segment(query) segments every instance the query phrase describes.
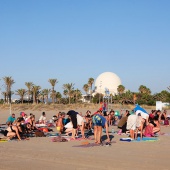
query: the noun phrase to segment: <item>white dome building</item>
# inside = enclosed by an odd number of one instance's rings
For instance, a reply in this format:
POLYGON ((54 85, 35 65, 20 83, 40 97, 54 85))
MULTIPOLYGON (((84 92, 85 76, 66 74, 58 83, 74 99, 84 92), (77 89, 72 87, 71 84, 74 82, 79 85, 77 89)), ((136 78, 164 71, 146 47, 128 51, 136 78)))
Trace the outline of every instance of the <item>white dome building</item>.
POLYGON ((108 94, 112 94, 113 95, 117 94, 117 88, 120 84, 121 86, 121 81, 119 77, 114 73, 110 72, 105 72, 101 74, 97 77, 97 78, 95 82, 95 93, 103 93, 101 94, 105 95, 107 90, 108 92, 109 90, 108 94))

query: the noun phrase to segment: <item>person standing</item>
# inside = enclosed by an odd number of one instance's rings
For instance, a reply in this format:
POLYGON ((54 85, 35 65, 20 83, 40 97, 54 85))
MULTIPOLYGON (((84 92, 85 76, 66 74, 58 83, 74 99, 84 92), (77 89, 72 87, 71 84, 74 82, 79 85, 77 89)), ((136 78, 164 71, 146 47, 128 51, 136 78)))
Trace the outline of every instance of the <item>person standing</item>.
POLYGON ((84 136, 84 121, 82 116, 78 114, 78 112, 73 111, 75 110, 71 110, 69 111, 68 111, 67 115, 69 116, 73 126, 72 133, 72 139, 76 140, 75 139, 76 132, 78 128, 78 126, 80 126, 81 134, 82 134, 82 138, 86 138, 84 136))
POLYGON ((92 120, 94 128, 94 133, 95 143, 100 144, 101 144, 102 128, 106 128, 107 142, 110 142, 109 133, 109 129, 107 121, 105 117, 100 114, 100 112, 97 112, 97 114, 95 113, 92 118, 92 120))
POLYGON ((69 111, 68 111, 67 115, 69 116, 73 126, 72 133, 72 139, 75 139, 76 131, 78 126, 77 125, 77 116, 78 112, 73 111, 75 110, 71 110, 69 111))

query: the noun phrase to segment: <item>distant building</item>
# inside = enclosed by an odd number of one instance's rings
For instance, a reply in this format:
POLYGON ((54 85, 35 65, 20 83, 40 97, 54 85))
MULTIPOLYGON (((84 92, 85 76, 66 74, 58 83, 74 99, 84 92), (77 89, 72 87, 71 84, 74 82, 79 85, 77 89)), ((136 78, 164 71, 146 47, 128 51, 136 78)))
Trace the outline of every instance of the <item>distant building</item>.
POLYGON ((111 94, 114 95, 118 93, 117 90, 118 86, 121 85, 121 80, 115 73, 109 72, 105 72, 101 74, 97 77, 97 78, 95 82, 95 88, 94 93, 97 94, 95 93, 100 93, 104 95, 107 93, 107 94, 111 94))
MULTIPOLYGON (((105 72, 101 74, 100 74, 95 81, 95 87, 93 91, 92 96, 93 96, 98 93, 103 94, 105 99, 106 98, 108 97, 106 96, 110 96, 110 94, 114 95, 118 93, 117 90, 118 86, 121 85, 121 80, 115 73, 109 72, 105 72)), ((90 101, 90 92, 89 94, 83 95, 82 96, 82 102, 86 102, 89 103, 90 101)))

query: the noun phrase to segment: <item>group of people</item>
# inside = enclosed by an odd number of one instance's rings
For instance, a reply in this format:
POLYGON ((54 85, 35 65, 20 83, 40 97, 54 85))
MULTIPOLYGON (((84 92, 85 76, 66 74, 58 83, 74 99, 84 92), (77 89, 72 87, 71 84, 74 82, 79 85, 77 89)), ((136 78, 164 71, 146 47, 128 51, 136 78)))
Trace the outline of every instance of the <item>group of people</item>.
POLYGON ((71 110, 66 113, 64 112, 59 112, 58 114, 54 115, 48 122, 44 111, 37 122, 36 120, 35 122, 35 116, 31 112, 29 116, 23 112, 21 112, 19 117, 15 119, 15 115, 14 113, 10 116, 8 118, 6 124, 9 126, 3 132, 4 136, 5 136, 9 139, 16 137, 17 137, 20 141, 24 134, 28 134, 34 132, 38 130, 37 125, 48 126, 47 124, 53 124, 56 129, 60 134, 64 133, 68 135, 71 134, 72 139, 74 140, 78 134, 79 133, 81 133, 82 138, 85 138, 85 129, 90 130, 94 129, 93 131, 94 133, 95 143, 101 143, 102 128, 106 128, 107 140, 110 141, 108 130, 108 122, 103 113, 101 110, 99 110, 93 114, 88 110, 85 115, 84 117, 82 114, 83 113, 79 113, 73 110, 71 110))
POLYGON ((37 122, 35 120, 35 114, 34 116, 31 112, 29 116, 23 112, 20 112, 20 116, 17 118, 16 118, 14 113, 12 113, 12 115, 8 117, 6 124, 8 126, 3 132, 4 136, 8 138, 9 139, 13 139, 11 138, 17 137, 20 141, 22 136, 23 138, 24 136, 25 135, 34 132, 37 130, 36 123, 43 124, 41 123, 46 124, 46 116, 44 111, 37 122))
POLYGON ((141 111, 134 111, 134 114, 130 114, 130 113, 127 109, 124 115, 123 115, 118 124, 118 128, 120 129, 119 134, 124 133, 130 132, 130 136, 132 139, 136 139, 138 135, 139 134, 141 138, 144 136, 148 137, 152 137, 157 135, 160 133, 161 129, 161 125, 164 125, 169 126, 169 122, 168 118, 166 114, 166 110, 165 109, 162 113, 160 110, 152 110, 150 114, 144 113, 141 111))
POLYGON ((48 122, 44 111, 38 120, 39 121, 35 121, 35 116, 31 112, 29 116, 23 112, 21 112, 19 117, 16 119, 14 113, 8 118, 7 123, 8 126, 4 132, 3 131, 4 135, 10 139, 16 136, 20 141, 23 134, 28 133, 34 132, 39 129, 36 127, 37 124, 45 126, 48 124, 52 124, 60 134, 64 133, 67 135, 71 135, 71 138, 74 140, 79 133, 81 133, 82 138, 85 138, 85 130, 93 130, 95 143, 100 144, 103 130, 104 127, 106 134, 107 138, 107 142, 110 142, 109 131, 109 126, 112 125, 116 121, 118 122, 117 127, 121 130, 119 130, 118 134, 125 133, 129 132, 132 139, 136 139, 139 133, 142 139, 143 136, 154 136, 154 134, 160 132, 160 125, 162 124, 169 125, 169 121, 166 115, 166 111, 161 112, 160 110, 152 110, 150 114, 149 114, 134 110, 134 114, 132 114, 127 110, 119 116, 116 116, 114 109, 109 112, 100 109, 92 114, 88 109, 85 115, 83 115, 73 110, 68 111, 67 113, 63 112, 59 112, 59 113, 55 115, 48 122))
POLYGON ((94 133, 95 143, 101 143, 102 128, 106 128, 107 139, 109 143, 110 141, 108 130, 108 126, 106 118, 102 115, 102 111, 99 110, 93 114, 88 110, 84 116, 80 113, 77 112, 73 110, 71 110, 66 114, 63 112, 59 113, 56 117, 58 117, 55 122, 56 122, 56 126, 57 130, 61 133, 72 134, 72 138, 73 140, 76 139, 76 136, 80 130, 83 139, 84 137, 85 139, 85 130, 91 130, 92 128, 94 129, 93 131, 94 133), (68 118, 66 119, 65 117, 67 114, 68 118))

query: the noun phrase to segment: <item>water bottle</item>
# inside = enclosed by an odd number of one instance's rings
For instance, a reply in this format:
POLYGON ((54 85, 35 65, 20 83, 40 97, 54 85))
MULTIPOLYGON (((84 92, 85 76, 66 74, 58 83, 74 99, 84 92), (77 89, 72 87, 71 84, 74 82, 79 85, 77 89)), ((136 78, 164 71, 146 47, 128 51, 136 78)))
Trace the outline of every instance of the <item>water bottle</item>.
POLYGON ((113 127, 111 131, 112 133, 113 134, 114 134, 114 130, 113 127))

